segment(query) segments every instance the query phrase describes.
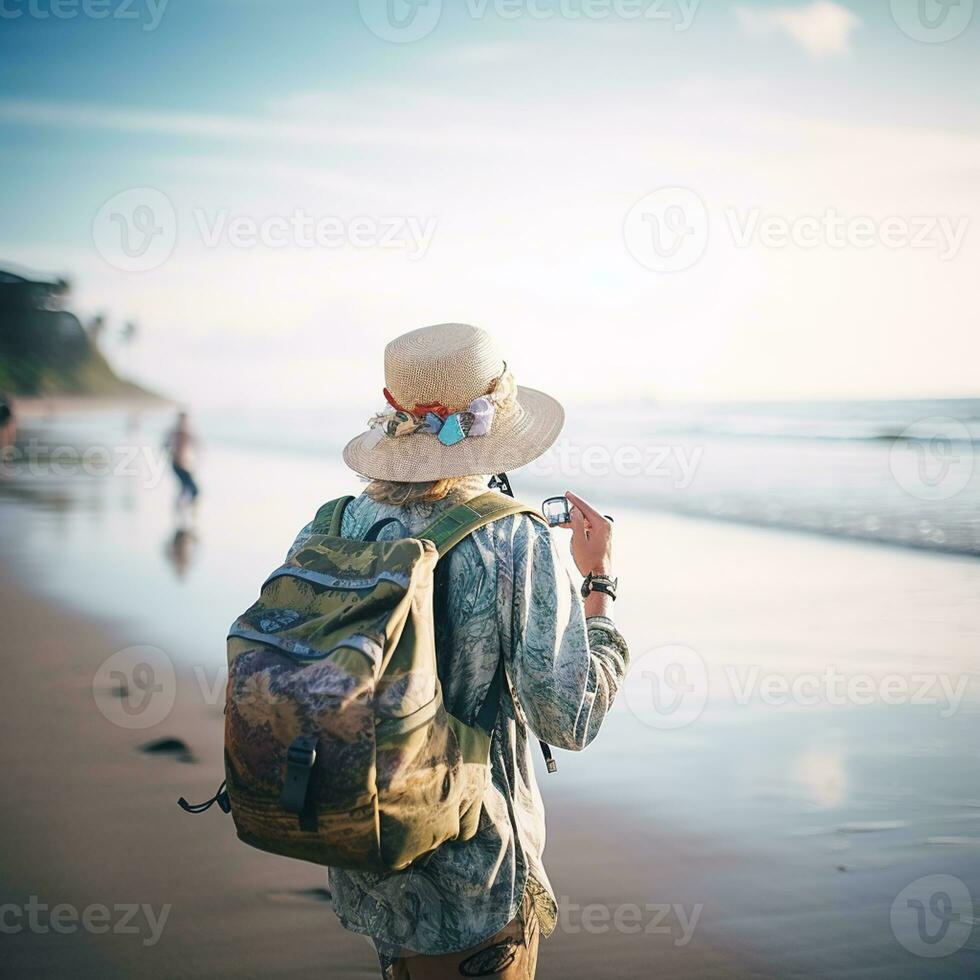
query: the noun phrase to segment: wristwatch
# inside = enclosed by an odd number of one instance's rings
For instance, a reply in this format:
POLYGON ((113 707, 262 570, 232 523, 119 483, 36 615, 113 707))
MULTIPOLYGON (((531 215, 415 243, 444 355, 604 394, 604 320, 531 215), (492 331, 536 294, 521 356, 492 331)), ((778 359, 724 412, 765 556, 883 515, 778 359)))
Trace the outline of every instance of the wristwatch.
POLYGON ((592 592, 601 592, 607 595, 615 601, 618 584, 618 578, 614 578, 604 575, 598 575, 590 571, 585 578, 581 588, 581 593, 584 600, 592 592))

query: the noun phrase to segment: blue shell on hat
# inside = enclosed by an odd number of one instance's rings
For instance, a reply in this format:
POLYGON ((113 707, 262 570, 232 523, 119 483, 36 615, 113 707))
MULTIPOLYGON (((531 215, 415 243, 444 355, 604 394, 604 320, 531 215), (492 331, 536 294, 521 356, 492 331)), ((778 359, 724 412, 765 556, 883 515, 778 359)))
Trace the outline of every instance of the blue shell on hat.
POLYGON ((439 432, 438 437, 439 441, 447 446, 454 445, 466 438, 466 433, 464 430, 461 418, 462 413, 456 413, 447 418, 439 432))

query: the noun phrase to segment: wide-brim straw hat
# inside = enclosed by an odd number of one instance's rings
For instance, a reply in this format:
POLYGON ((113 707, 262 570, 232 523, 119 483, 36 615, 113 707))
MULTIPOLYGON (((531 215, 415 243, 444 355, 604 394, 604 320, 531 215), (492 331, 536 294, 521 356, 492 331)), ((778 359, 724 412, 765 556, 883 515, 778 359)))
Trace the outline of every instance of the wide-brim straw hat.
POLYGON ((481 328, 465 324, 447 323, 416 329, 388 343, 384 357, 386 389, 389 402, 411 413, 415 407, 437 403, 450 413, 464 412, 476 399, 506 390, 511 393, 497 402, 489 429, 484 435, 470 435, 452 445, 445 445, 435 433, 417 430, 403 435, 388 435, 380 428, 372 428, 351 440, 342 452, 345 461, 355 472, 373 479, 403 482, 421 482, 461 476, 495 474, 524 466, 546 452, 558 437, 564 422, 564 411, 559 401, 533 388, 510 386, 511 376, 490 335, 481 328))

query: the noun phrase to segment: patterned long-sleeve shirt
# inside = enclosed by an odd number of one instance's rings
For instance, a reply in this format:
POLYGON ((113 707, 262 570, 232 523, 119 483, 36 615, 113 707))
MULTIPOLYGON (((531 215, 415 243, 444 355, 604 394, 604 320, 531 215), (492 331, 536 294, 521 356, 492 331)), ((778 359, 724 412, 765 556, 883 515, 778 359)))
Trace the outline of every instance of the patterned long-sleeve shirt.
MULTIPOLYGON (((439 576, 444 576, 444 602, 436 611, 438 671, 447 711, 473 724, 503 656, 513 698, 504 691, 491 744, 491 775, 476 836, 467 841, 446 843, 404 871, 380 874, 329 869, 334 909, 345 928, 373 937, 380 950, 410 950, 430 955, 469 949, 497 932, 516 916, 528 887, 544 934, 550 934, 556 922, 557 904, 541 860, 545 842, 544 809, 531 762, 535 736, 558 748, 581 750, 595 737, 626 673, 628 648, 612 621, 603 617, 585 618, 581 597, 561 564, 549 529, 521 514, 498 520, 466 537, 440 564, 439 576)), ((381 530, 380 540, 419 535, 444 510, 484 492, 486 481, 474 477, 440 502, 400 507, 379 504, 362 494, 347 506, 340 531, 345 538, 362 538, 376 521, 392 516, 398 520, 381 530)), ((309 526, 301 531, 289 554, 309 535, 309 526)))

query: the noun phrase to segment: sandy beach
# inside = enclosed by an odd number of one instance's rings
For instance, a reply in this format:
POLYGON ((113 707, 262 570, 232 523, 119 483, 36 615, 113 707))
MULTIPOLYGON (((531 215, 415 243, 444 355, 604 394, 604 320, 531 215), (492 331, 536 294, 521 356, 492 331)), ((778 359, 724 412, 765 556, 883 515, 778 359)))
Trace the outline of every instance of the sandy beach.
MULTIPOLYGON (((893 911, 905 888, 935 876, 953 877, 980 897, 980 760, 976 754, 980 568, 974 559, 633 511, 616 512, 625 528, 618 558, 626 590, 616 612, 633 646, 634 670, 598 742, 579 757, 560 752, 558 775, 539 775, 550 819, 546 862, 561 905, 558 931, 542 947, 543 978, 650 977, 963 977, 980 970, 980 942, 970 936, 940 959, 894 926, 893 911), (704 704, 679 725, 650 710, 649 677, 665 648, 704 663, 704 704), (781 701, 752 677, 819 678, 832 666, 872 684, 870 698, 838 697, 829 686, 811 703, 781 701), (927 672, 935 679, 931 700, 885 703, 875 679, 927 672)), ((200 467, 205 493, 194 530, 174 529, 171 482, 104 473, 12 471, 0 484, 0 585, 5 670, 0 755, 8 785, 0 826, 5 968, 11 976, 139 977, 275 976, 356 978, 376 976, 373 948, 336 925, 322 869, 261 854, 237 842, 230 819, 214 809, 198 817, 180 812, 176 799, 206 800, 221 779, 223 630, 317 502, 352 481, 332 464, 214 444, 200 467), (154 666, 155 701, 141 704, 142 663, 154 666), (146 752, 145 746, 171 739, 172 751, 146 752)), ((116 428, 100 444, 114 449, 126 442, 116 428)), ((147 430, 136 442, 155 447, 157 433, 147 430)))
POLYGON ((190 678, 180 677, 165 732, 178 734, 194 750, 195 765, 142 753, 139 747, 161 735, 155 730, 130 730, 109 722, 97 708, 94 698, 114 698, 113 689, 92 691, 93 671, 107 654, 131 641, 119 626, 68 613, 21 590, 5 572, 3 580, 5 651, 30 650, 30 657, 5 657, 12 674, 5 688, 3 719, 4 769, 15 789, 16 806, 3 808, 3 901, 23 905, 34 895, 51 908, 63 902, 80 911, 93 906, 150 905, 157 917, 138 914, 125 924, 123 912, 111 912, 109 932, 96 936, 78 927, 61 935, 38 914, 45 932, 25 930, 4 936, 4 956, 9 976, 243 976, 277 975, 316 976, 335 969, 335 976, 372 976, 373 954, 367 943, 344 933, 326 911, 320 869, 278 861, 239 845, 230 826, 215 819, 192 823, 178 810, 175 799, 184 794, 193 799, 209 796, 221 764, 221 713, 193 704, 190 678), (140 930, 136 933, 113 932, 115 927, 140 930), (149 922, 163 923, 157 935, 149 922))

